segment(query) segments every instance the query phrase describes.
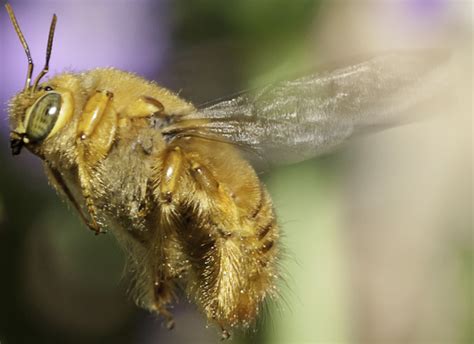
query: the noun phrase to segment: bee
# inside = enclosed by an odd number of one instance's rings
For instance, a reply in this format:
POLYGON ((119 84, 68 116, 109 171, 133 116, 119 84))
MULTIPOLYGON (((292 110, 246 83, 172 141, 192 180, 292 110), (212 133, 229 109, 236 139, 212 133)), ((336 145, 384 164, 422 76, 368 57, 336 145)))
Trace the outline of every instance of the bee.
POLYGON ((229 338, 231 329, 251 327, 266 301, 278 296, 279 264, 281 252, 279 228, 270 196, 253 167, 261 161, 270 164, 290 163, 312 158, 329 151, 358 133, 391 126, 403 111, 430 97, 434 85, 442 80, 438 60, 434 65, 416 53, 386 54, 353 65, 277 83, 199 108, 169 90, 131 73, 110 68, 92 70, 80 73, 62 73, 42 82, 48 72, 57 17, 53 15, 47 45, 45 66, 34 80, 30 50, 11 7, 8 3, 6 8, 27 57, 28 65, 25 87, 9 103, 10 141, 13 156, 19 154, 24 147, 42 159, 50 183, 77 211, 84 223, 96 234, 111 231, 127 253, 129 270, 132 275, 131 295, 138 305, 165 318, 168 327, 175 325, 169 307, 176 297, 175 290, 182 287, 189 298, 196 303, 209 321, 221 329, 223 338, 229 338))

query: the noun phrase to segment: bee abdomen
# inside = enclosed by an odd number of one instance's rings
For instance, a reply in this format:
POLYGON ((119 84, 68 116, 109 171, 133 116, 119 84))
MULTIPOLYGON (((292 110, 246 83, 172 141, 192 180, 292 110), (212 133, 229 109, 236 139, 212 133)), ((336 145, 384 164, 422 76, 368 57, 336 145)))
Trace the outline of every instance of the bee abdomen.
POLYGON ((203 244, 205 240, 199 240, 199 246, 196 242, 190 252, 198 253, 194 260, 197 274, 204 283, 200 283, 198 289, 198 301, 203 307, 209 319, 216 321, 222 328, 239 326, 248 327, 254 322, 264 302, 268 297, 276 294, 275 284, 278 276, 277 266, 278 250, 278 227, 274 214, 271 200, 265 188, 259 185, 260 191, 260 197, 254 197, 254 204, 247 203, 247 209, 234 205, 240 214, 235 219, 234 228, 225 228, 232 235, 223 235, 220 230, 215 230, 210 248, 204 248, 203 244))
POLYGON ((274 215, 273 206, 269 194, 263 186, 260 186, 260 193, 261 197, 256 208, 257 209, 253 214, 252 212, 251 218, 254 222, 256 239, 261 242, 263 239, 270 238, 277 234, 277 224, 276 219, 274 215))
POLYGON ((265 254, 266 253, 271 250, 274 245, 274 241, 272 240, 266 240, 261 247, 261 252, 265 254))
POLYGON ((261 240, 265 238, 269 232, 271 232, 274 228, 276 224, 276 222, 274 218, 271 218, 269 222, 262 227, 260 227, 257 231, 257 236, 258 240, 261 240))

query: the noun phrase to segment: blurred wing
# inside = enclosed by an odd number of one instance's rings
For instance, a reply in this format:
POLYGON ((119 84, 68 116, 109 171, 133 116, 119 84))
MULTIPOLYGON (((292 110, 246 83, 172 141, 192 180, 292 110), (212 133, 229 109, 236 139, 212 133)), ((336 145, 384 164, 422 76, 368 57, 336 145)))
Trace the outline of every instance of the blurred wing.
POLYGON ((255 91, 244 93, 201 109, 194 113, 183 117, 176 123, 164 130, 164 135, 192 136, 221 141, 230 141, 247 151, 251 151, 271 164, 291 163, 315 157, 331 150, 353 135, 364 131, 391 126, 402 122, 405 111, 433 96, 443 85, 447 78, 446 59, 434 58, 425 54, 390 54, 374 58, 365 62, 327 72, 313 74, 290 81, 279 82, 255 91))

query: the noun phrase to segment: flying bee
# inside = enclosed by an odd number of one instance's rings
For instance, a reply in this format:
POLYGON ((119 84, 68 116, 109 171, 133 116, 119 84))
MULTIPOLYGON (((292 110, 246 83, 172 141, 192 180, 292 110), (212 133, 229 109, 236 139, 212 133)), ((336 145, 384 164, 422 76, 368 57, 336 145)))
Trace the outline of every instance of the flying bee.
POLYGON ((96 234, 111 230, 128 254, 128 264, 133 274, 132 296, 139 305, 164 317, 169 327, 174 325, 169 305, 173 302, 176 288, 183 287, 189 298, 197 304, 209 321, 218 325, 226 338, 232 328, 251 326, 265 301, 278 294, 279 229, 270 197, 246 154, 270 164, 301 161, 328 151, 352 136, 370 129, 388 126, 403 112, 431 94, 431 88, 439 79, 439 63, 429 64, 418 54, 387 54, 353 65, 274 84, 199 108, 166 89, 130 73, 113 69, 97 69, 81 73, 63 73, 41 82, 49 69, 56 19, 54 15, 51 24, 44 68, 33 81, 33 63, 28 46, 11 8, 8 4, 7 10, 28 58, 28 71, 24 89, 11 100, 9 109, 12 154, 19 154, 24 146, 43 160, 46 173, 53 187, 70 202, 88 227, 96 234))

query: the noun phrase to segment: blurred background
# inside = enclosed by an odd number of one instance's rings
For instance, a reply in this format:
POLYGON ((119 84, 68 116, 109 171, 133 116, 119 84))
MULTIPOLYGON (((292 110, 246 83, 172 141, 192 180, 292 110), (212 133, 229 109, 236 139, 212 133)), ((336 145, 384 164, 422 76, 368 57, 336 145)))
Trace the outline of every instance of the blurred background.
MULTIPOLYGON (((278 168, 261 177, 271 192, 284 235, 282 241, 287 253, 283 264, 285 279, 280 288, 283 298, 271 306, 255 331, 234 334, 233 343, 474 343, 472 200, 472 6, 470 1, 427 0, 395 1, 240 0, 231 3, 217 0, 57 1, 11 1, 38 68, 43 64, 48 29, 52 13, 59 15, 50 73, 111 66, 134 72, 161 83, 197 104, 299 73, 320 64, 341 60, 350 61, 351 56, 403 49, 428 48, 450 48, 456 53, 449 88, 419 111, 432 115, 426 120, 354 140, 332 154, 295 165, 278 168)), ((177 328, 167 332, 161 321, 134 306, 126 296, 127 281, 123 279, 123 254, 111 235, 95 237, 47 184, 39 159, 28 153, 13 158, 9 151, 6 105, 10 97, 24 86, 26 58, 0 1, 0 107, 0 343, 217 343, 220 337, 215 328, 206 326, 203 316, 184 299, 174 306, 177 328)))

